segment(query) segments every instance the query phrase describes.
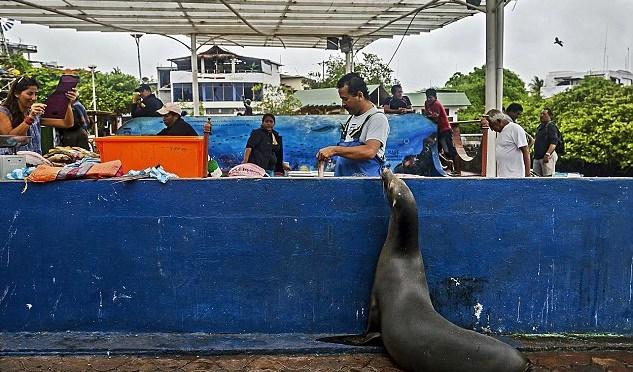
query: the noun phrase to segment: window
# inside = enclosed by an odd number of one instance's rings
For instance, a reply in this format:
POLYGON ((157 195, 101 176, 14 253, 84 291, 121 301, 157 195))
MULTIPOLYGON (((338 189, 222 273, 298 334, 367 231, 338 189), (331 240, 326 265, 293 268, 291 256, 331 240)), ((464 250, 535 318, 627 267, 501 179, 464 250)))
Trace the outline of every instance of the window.
POLYGON ((172 101, 177 102, 181 101, 188 102, 192 101, 192 87, 191 83, 173 83, 173 94, 172 101))
POLYGON ((182 89, 183 101, 189 102, 193 101, 192 86, 192 84, 183 84, 182 89))
MULTIPOLYGON (((203 82, 199 84, 199 98, 201 102, 219 102, 223 101, 228 102, 242 101, 242 97, 256 101, 262 101, 262 91, 253 92, 253 87, 256 83, 203 82)), ((180 101, 191 102, 193 96, 191 83, 173 83, 173 95, 172 100, 176 102, 180 101)))
POLYGON ((211 101, 212 94, 211 83, 205 82, 203 83, 199 83, 200 99, 202 101, 211 101))
POLYGON ((223 90, 223 100, 226 101, 235 101, 234 90, 234 84, 230 83, 224 83, 222 84, 223 90))

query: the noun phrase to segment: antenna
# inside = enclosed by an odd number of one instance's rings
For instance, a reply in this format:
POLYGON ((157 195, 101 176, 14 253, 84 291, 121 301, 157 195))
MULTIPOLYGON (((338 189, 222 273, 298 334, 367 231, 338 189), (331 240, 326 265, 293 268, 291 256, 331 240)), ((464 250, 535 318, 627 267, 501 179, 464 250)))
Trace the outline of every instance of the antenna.
POLYGON ((607 23, 605 34, 604 50, 603 55, 603 71, 606 71, 608 62, 607 55, 607 49, 608 31, 608 25, 607 23))
POLYGON ((625 58, 625 69, 626 71, 630 71, 630 48, 627 48, 627 52, 625 58))

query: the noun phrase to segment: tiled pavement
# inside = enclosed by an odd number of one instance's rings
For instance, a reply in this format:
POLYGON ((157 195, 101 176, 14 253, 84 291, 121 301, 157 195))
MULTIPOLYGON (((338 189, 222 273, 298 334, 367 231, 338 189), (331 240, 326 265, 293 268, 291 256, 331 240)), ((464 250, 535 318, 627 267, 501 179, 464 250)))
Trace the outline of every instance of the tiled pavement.
MULTIPOLYGON (((104 355, 86 356, 5 356, 0 359, 0 371, 135 371, 346 371, 400 371, 385 354, 347 354, 315 355, 271 355, 191 356, 110 356, 104 355)), ((633 371, 633 351, 620 350, 618 351, 581 351, 577 352, 551 351, 529 352, 525 354, 535 365, 534 371, 573 371, 586 372, 611 371, 615 372, 626 371, 633 371)))

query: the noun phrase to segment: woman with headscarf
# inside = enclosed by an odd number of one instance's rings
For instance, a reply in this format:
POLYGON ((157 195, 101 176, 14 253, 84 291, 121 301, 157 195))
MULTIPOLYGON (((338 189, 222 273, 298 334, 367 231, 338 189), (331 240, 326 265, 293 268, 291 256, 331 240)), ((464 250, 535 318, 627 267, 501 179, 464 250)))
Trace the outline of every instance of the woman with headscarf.
POLYGON ((283 147, 282 138, 277 131, 273 130, 275 123, 275 116, 269 113, 263 114, 261 127, 252 131, 246 145, 243 163, 250 163, 255 164, 264 169, 269 176, 273 176, 275 172, 283 174, 284 170, 291 170, 288 166, 283 163, 283 147))
POLYGON ((0 135, 31 136, 31 142, 15 149, 18 151, 31 151, 41 154, 41 139, 40 124, 60 128, 69 128, 73 127, 74 121, 72 106, 77 97, 75 88, 65 94, 69 101, 64 119, 41 118, 47 105, 37 102, 39 86, 37 82, 34 78, 23 76, 12 83, 7 97, 0 105, 0 135))

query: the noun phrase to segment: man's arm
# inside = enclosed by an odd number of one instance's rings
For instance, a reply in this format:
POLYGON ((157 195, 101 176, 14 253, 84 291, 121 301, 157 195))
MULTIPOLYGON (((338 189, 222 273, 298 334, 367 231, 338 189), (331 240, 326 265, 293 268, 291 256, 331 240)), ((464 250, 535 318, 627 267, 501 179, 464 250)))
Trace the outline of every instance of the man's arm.
POLYGON ((148 102, 140 103, 140 102, 136 104, 136 108, 131 112, 132 117, 143 117, 160 116, 157 112, 163 105, 160 100, 156 99, 157 100, 148 100, 148 102))
POLYGON ((548 163, 551 158, 551 154, 555 151, 556 145, 557 144, 550 144, 544 155, 543 160, 544 163, 548 163))
POLYGON ((437 122, 438 119, 440 114, 439 115, 439 111, 436 105, 434 104, 424 111, 425 116, 434 122, 437 122))
POLYGON ((406 96, 403 97, 403 98, 407 105, 406 110, 405 108, 405 113, 410 113, 414 112, 414 108, 413 110, 412 105, 409 98, 406 96))
POLYGON ((321 161, 329 159, 335 156, 340 156, 354 160, 369 160, 375 157, 378 151, 382 146, 381 142, 375 139, 369 139, 366 144, 352 147, 336 146, 330 146, 320 149, 317 155, 317 159, 321 161))
POLYGON ((526 146, 520 147, 523 157, 523 161, 525 166, 525 177, 530 177, 531 171, 530 157, 530 153, 527 145, 526 146))
POLYGON ((400 113, 400 109, 391 109, 389 104, 384 104, 383 107, 384 113, 390 113, 388 114, 395 113, 400 113))
POLYGON ((383 105, 383 109, 385 114, 390 113, 388 114, 395 113, 399 113, 399 110, 397 109, 391 109, 390 104, 392 98, 389 98, 383 105))

